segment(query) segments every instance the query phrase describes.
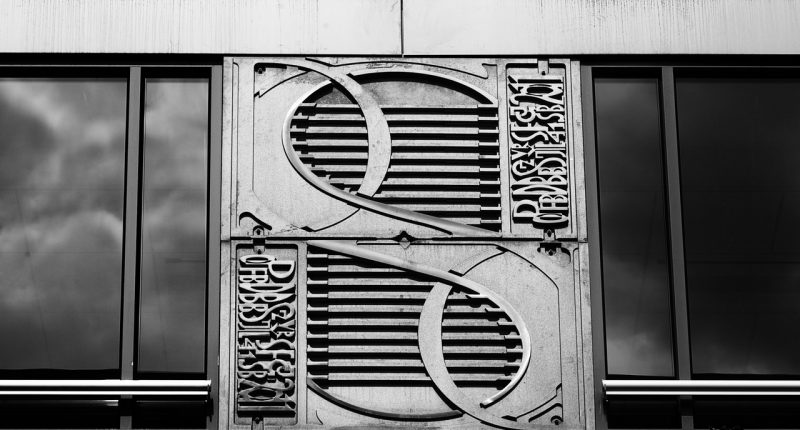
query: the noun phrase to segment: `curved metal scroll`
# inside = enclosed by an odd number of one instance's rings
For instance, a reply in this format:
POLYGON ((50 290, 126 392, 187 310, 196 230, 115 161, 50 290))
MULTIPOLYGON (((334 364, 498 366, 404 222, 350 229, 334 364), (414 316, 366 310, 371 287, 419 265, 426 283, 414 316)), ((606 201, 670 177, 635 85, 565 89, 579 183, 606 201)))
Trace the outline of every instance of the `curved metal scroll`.
MULTIPOLYGON (((451 290, 449 285, 438 283, 434 287, 425 303, 420 317, 419 332, 420 339, 424 334, 429 341, 420 341, 419 346, 422 359, 436 387, 441 391, 442 395, 467 414, 485 423, 501 427, 517 429, 529 429, 530 425, 506 420, 489 413, 481 407, 486 407, 508 393, 524 374, 530 358, 530 348, 526 349, 527 355, 523 355, 523 364, 513 380, 500 392, 481 403, 480 408, 476 405, 459 389, 447 373, 446 364, 441 352, 443 347, 441 336, 441 315, 451 290)), ((523 336, 523 346, 526 340, 523 336)))
MULTIPOLYGON (((377 202, 369 199, 378 189, 388 171, 391 154, 391 139, 387 122, 377 102, 352 78, 314 65, 304 63, 292 65, 317 72, 339 85, 354 99, 361 109, 367 122, 368 148, 367 166, 364 179, 356 195, 337 188, 314 175, 300 159, 292 147, 290 132, 292 119, 300 105, 307 97, 320 88, 315 88, 293 104, 287 114, 282 135, 284 151, 290 163, 298 174, 317 189, 330 196, 359 208, 363 208, 389 217, 418 224, 451 234, 464 236, 479 235, 483 236, 497 234, 489 231, 444 219, 377 202)), ((403 73, 416 73, 405 70, 403 73)), ((428 71, 428 75, 434 74, 428 71)))
POLYGON ((413 421, 429 421, 450 419, 459 417, 464 414, 458 410, 420 414, 414 414, 384 411, 359 406, 352 402, 339 396, 335 396, 330 393, 319 386, 315 381, 308 379, 307 384, 310 389, 319 395, 332 403, 342 407, 364 415, 384 419, 404 420, 413 421))
MULTIPOLYGON (((452 285, 456 285, 476 293, 471 297, 485 297, 492 301, 505 311, 519 332, 522 345, 522 359, 518 371, 507 385, 497 393, 481 402, 481 407, 487 407, 497 402, 514 389, 524 376, 530 363, 531 351, 530 335, 520 314, 504 299, 482 285, 472 281, 442 270, 418 264, 401 259, 336 241, 320 241, 312 240, 307 243, 312 246, 343 254, 368 260, 433 277, 452 285)), ((419 345, 423 360, 434 382, 447 398, 452 401, 465 412, 481 420, 493 423, 494 417, 470 406, 470 402, 449 377, 442 354, 441 325, 441 317, 446 299, 451 290, 450 285, 438 283, 426 301, 421 316, 419 330, 419 345), (430 342, 421 341, 432 333, 438 333, 437 339, 430 342)))

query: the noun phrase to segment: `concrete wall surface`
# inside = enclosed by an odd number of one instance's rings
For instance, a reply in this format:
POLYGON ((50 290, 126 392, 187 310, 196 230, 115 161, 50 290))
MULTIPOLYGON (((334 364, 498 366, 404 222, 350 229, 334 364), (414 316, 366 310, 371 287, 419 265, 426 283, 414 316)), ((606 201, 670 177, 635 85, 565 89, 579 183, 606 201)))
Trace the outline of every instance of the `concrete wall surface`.
POLYGON ((389 55, 400 53, 400 0, 75 0, 5 0, 0 2, 0 52, 103 53, 203 53, 236 54, 272 53, 389 55))
POLYGON ((209 53, 239 55, 255 54, 346 55, 568 55, 591 54, 800 54, 800 0, 345 0, 7 0, 0 2, 0 52, 105 53, 209 53))
POLYGON ((520 55, 631 54, 800 54, 800 1, 792 0, 468 0, 404 0, 404 45, 406 55, 520 55))

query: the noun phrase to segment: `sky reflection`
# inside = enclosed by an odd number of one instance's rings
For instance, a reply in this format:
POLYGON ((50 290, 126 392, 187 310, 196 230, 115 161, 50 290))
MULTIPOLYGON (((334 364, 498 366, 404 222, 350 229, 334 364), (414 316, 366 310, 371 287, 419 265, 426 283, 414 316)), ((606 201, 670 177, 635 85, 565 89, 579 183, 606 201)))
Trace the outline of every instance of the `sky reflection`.
POLYGON ((667 252, 666 222, 659 104, 658 79, 612 79, 595 79, 595 103, 600 202, 601 239, 607 366, 608 375, 673 376, 672 341, 669 270, 667 252))
POLYGON ((0 344, 13 347, 0 348, 0 369, 118 369, 121 295, 122 223, 127 86, 126 80, 98 79, 0 79, 0 202, 0 344))
POLYGON ((800 132, 800 78, 765 76, 765 72, 737 77, 712 77, 682 78, 677 80, 677 93, 688 295, 693 371, 697 374, 776 375, 800 375, 800 346, 793 340, 800 337, 800 232, 800 180, 797 167, 800 163, 800 147, 797 143, 800 132))
POLYGON ((141 250, 140 326, 138 371, 143 372, 205 372, 205 346, 206 236, 208 117, 208 79, 148 79, 146 83, 144 135, 144 169, 141 250))

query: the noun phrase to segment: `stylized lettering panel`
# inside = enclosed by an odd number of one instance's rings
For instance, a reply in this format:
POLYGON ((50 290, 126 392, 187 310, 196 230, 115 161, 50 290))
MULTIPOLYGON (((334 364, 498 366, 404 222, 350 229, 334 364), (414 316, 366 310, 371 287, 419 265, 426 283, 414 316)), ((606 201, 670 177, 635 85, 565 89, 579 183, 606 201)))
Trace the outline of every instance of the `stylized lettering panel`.
POLYGON ((567 141, 566 96, 564 77, 557 75, 542 75, 535 69, 510 68, 507 77, 510 158, 512 215, 514 222, 528 222, 537 228, 551 231, 568 226, 570 213, 569 160, 567 141))
POLYGON ((284 258, 273 253, 271 249, 244 250, 238 258, 236 282, 236 341, 237 345, 236 362, 236 381, 237 391, 236 410, 239 415, 250 415, 277 422, 295 422, 297 410, 297 296, 296 257, 284 258))

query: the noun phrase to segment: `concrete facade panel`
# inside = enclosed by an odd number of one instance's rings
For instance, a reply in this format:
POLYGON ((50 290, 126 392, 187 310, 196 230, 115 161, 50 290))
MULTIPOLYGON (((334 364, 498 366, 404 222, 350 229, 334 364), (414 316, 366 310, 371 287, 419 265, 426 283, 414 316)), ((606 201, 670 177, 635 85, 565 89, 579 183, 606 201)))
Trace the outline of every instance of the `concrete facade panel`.
POLYGON ((613 54, 800 54, 800 2, 789 0, 582 0, 445 0, 433 2, 424 0, 404 0, 404 35, 405 55, 556 55, 613 54))
POLYGON ((400 53, 400 0, 344 0, 335 2, 318 0, 146 0, 121 1, 107 0, 39 0, 35 1, 15 0, 0 2, 0 52, 17 53, 176 53, 227 54, 272 53, 391 55, 400 53))

